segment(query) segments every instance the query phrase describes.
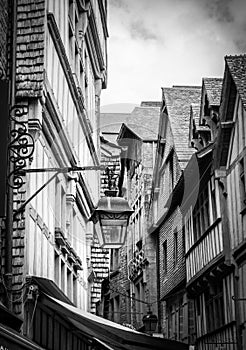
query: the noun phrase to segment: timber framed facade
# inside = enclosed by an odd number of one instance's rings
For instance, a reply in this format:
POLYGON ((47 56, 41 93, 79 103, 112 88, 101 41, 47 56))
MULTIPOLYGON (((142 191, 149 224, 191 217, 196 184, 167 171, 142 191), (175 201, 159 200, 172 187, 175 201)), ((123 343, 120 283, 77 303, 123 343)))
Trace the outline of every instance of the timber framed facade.
MULTIPOLYGON (((52 0, 18 0, 9 2, 9 9, 1 2, 6 18, 1 19, 1 26, 10 30, 10 46, 14 53, 9 67, 12 96, 11 104, 23 114, 17 116, 34 144, 32 155, 26 162, 26 169, 31 171, 24 173, 24 186, 13 190, 13 200, 12 255, 8 255, 8 228, 1 226, 1 273, 5 279, 7 258, 12 270, 8 272, 11 277, 11 288, 1 288, 1 301, 9 300, 14 314, 23 322, 22 333, 41 347, 54 349, 68 346, 75 349, 85 349, 88 344, 83 336, 77 335, 72 341, 71 325, 63 325, 64 321, 54 321, 54 312, 49 310, 42 304, 41 295, 44 289, 49 293, 54 288, 61 299, 83 310, 95 312, 95 296, 93 292, 93 249, 94 237, 93 226, 89 219, 98 201, 100 194, 100 174, 96 170, 68 173, 60 171, 54 175, 46 169, 73 167, 99 166, 100 162, 99 121, 101 89, 107 86, 107 1, 69 0, 60 1, 52 0), (38 277, 44 281, 41 287, 37 281, 38 277), (57 340, 51 338, 51 333, 57 335, 57 340)), ((1 68, 6 64, 6 58, 0 61, 1 68)))

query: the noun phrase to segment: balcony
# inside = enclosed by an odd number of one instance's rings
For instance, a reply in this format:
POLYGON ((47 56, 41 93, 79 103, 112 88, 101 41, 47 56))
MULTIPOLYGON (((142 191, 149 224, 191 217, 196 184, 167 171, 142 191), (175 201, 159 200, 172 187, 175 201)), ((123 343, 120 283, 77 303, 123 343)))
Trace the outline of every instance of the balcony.
POLYGON ((221 218, 218 218, 205 232, 195 243, 188 251, 186 254, 186 261, 187 283, 202 270, 211 262, 223 252, 223 246, 222 227, 221 218))
POLYGON ((56 227, 55 230, 55 241, 57 246, 64 256, 66 256, 66 258, 69 263, 75 270, 75 271, 79 270, 83 270, 82 262, 80 258, 67 239, 66 239, 63 231, 60 227, 56 227))
POLYGON ((200 349, 217 349, 227 349, 234 350, 238 349, 237 347, 236 326, 235 322, 230 322, 232 323, 226 324, 222 327, 210 333, 205 334, 201 336, 200 337, 198 333, 197 346, 200 349))

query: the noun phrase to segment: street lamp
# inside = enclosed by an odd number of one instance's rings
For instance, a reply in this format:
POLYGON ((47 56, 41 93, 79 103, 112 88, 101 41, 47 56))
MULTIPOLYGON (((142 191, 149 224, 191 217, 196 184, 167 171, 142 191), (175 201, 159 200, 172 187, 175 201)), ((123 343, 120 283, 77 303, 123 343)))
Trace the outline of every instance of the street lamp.
POLYGON ((142 321, 144 325, 145 331, 146 332, 151 334, 155 332, 158 321, 158 319, 156 315, 154 315, 150 309, 150 305, 149 304, 149 309, 147 313, 147 315, 144 315, 142 321))
POLYGON ((129 206, 128 202, 126 199, 119 197, 113 197, 107 196, 103 197, 99 200, 97 208, 93 212, 91 219, 94 223, 100 246, 106 248, 120 248, 124 244, 126 237, 127 229, 129 218, 133 211, 129 206))
POLYGON ((99 201, 97 207, 90 218, 94 223, 100 246, 104 248, 109 248, 114 249, 120 248, 125 242, 129 218, 133 212, 130 207, 127 200, 121 197, 116 197, 117 192, 115 182, 116 176, 112 173, 116 168, 110 169, 108 167, 105 172, 108 182, 108 190, 105 191, 105 197, 102 197, 99 201))

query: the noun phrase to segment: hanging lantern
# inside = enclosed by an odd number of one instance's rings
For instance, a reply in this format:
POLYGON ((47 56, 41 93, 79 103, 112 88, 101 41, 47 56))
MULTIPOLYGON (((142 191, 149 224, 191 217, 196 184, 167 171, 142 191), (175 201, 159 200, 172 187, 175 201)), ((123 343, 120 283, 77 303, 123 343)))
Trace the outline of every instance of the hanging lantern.
POLYGON ((106 248, 120 248, 124 243, 126 238, 127 228, 130 216, 133 212, 129 206, 128 201, 121 197, 117 197, 107 196, 103 197, 99 200, 97 208, 93 212, 91 219, 94 223, 100 246, 106 248))
POLYGON ((142 320, 145 328, 145 332, 149 333, 153 333, 155 332, 158 321, 158 319, 156 315, 155 315, 150 311, 148 311, 147 315, 144 315, 142 320))

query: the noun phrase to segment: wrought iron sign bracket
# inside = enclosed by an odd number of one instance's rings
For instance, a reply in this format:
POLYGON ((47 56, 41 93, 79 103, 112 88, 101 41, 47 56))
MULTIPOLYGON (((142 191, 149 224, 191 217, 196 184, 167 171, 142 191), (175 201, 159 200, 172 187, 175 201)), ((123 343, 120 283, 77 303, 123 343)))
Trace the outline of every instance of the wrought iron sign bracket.
POLYGON ((27 160, 31 158, 34 152, 34 140, 32 136, 27 129, 28 107, 27 105, 14 105, 10 110, 9 114, 10 122, 12 126, 10 132, 10 140, 8 145, 9 165, 11 169, 8 174, 8 185, 13 189, 19 190, 24 184, 24 180, 21 174, 21 170, 25 168, 27 164, 27 160))
POLYGON ((66 173, 79 171, 98 170, 103 170, 106 168, 103 166, 86 166, 82 167, 72 166, 74 167, 70 167, 56 168, 57 167, 51 168, 45 168, 27 169, 23 169, 19 170, 20 177, 26 174, 27 173, 37 173, 56 172, 28 199, 14 212, 14 216, 15 216, 21 212, 31 200, 41 192, 58 174, 62 173, 66 173))

